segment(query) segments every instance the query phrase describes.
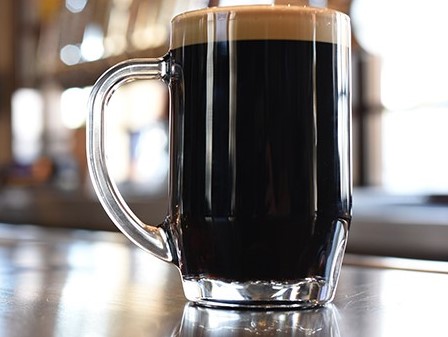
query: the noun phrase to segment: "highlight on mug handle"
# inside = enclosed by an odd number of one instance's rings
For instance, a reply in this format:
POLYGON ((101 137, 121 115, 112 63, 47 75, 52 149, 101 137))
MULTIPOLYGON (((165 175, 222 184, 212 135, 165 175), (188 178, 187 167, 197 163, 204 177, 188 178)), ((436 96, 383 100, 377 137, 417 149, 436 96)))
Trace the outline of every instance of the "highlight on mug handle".
POLYGON ((87 158, 90 175, 94 188, 103 207, 113 222, 133 243, 163 260, 173 263, 175 258, 171 249, 169 236, 162 226, 156 226, 142 222, 133 212, 124 200, 115 183, 111 178, 106 163, 105 142, 104 138, 105 128, 105 114, 108 102, 116 90, 121 86, 133 80, 155 80, 168 81, 170 73, 168 56, 162 58, 144 59, 133 59, 117 64, 105 72, 94 85, 89 98, 88 107, 89 113, 87 121, 87 158))

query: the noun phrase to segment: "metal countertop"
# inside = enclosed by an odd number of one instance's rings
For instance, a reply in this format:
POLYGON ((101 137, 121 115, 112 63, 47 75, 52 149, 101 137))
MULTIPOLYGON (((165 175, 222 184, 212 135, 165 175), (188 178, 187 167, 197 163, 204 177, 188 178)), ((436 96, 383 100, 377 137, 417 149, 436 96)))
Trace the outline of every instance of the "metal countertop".
POLYGON ((225 310, 203 308, 188 304, 184 298, 177 269, 133 247, 120 233, 42 228, 33 226, 0 224, 0 336, 15 337, 60 336, 64 337, 141 336, 149 337, 174 336, 304 336, 324 337, 448 336, 448 324, 446 304, 448 300, 448 263, 347 255, 334 303, 322 308, 310 310, 275 311, 225 310))

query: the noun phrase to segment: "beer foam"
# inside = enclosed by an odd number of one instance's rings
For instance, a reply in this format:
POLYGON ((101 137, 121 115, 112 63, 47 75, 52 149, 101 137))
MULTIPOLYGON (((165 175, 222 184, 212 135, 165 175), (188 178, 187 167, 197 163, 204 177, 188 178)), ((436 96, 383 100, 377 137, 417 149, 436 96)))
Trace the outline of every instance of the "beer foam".
POLYGON ((180 14, 172 19, 172 27, 171 48, 175 49, 181 46, 230 40, 297 40, 326 42, 350 46, 350 20, 348 16, 340 12, 325 8, 316 8, 304 6, 284 5, 248 5, 246 6, 212 7, 180 14))

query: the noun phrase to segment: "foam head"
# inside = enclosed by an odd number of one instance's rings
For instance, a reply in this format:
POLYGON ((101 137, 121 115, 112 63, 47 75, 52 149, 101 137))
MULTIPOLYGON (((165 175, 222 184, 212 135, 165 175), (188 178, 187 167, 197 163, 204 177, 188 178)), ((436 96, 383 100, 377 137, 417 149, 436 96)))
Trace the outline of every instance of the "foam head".
POLYGON ((171 47, 174 49, 184 45, 214 42, 218 41, 247 40, 298 40, 326 42, 350 46, 350 20, 347 15, 330 9, 291 5, 253 5, 247 6, 213 7, 184 13, 177 16, 172 20, 172 32, 171 47))

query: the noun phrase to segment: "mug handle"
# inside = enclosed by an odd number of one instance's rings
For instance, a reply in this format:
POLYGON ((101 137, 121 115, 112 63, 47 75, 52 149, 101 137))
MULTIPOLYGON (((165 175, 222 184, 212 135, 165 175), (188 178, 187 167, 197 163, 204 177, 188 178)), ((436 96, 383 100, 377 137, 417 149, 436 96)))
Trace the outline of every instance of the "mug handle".
POLYGON ((129 207, 119 191, 115 183, 111 178, 106 163, 104 134, 105 128, 105 113, 109 100, 117 89, 124 84, 134 80, 160 80, 166 83, 170 79, 169 57, 165 56, 161 58, 141 59, 133 59, 117 64, 104 73, 93 86, 88 103, 89 116, 87 122, 87 158, 90 175, 95 191, 103 207, 113 222, 133 243, 163 260, 170 262, 175 262, 169 232, 163 228, 164 224, 156 226, 142 222, 129 207))

